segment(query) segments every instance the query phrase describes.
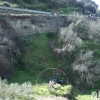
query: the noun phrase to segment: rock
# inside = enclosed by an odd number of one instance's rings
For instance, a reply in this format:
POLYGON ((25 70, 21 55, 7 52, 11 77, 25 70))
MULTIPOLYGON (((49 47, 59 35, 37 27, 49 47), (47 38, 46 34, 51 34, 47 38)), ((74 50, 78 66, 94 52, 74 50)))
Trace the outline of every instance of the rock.
POLYGON ((56 91, 57 90, 61 88, 61 85, 56 83, 56 84, 53 85, 53 87, 56 91))

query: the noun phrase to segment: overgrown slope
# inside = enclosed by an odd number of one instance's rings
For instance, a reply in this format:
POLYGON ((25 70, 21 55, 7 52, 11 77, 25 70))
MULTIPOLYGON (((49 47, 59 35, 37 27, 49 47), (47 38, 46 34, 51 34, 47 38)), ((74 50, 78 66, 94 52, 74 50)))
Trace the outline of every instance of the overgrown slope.
MULTIPOLYGON (((59 33, 50 33, 46 34, 47 33, 42 34, 36 34, 32 36, 29 36, 21 38, 21 43, 23 46, 24 52, 23 50, 22 57, 20 59, 21 64, 17 66, 20 67, 18 68, 23 70, 19 73, 17 73, 18 75, 18 77, 16 76, 14 76, 18 78, 13 78, 15 79, 13 80, 18 79, 16 80, 18 83, 18 80, 24 82, 23 78, 24 79, 27 81, 28 80, 29 82, 29 80, 33 82, 34 85, 34 80, 36 83, 36 76, 38 76, 40 72, 46 69, 47 68, 59 68, 64 65, 63 64, 64 62, 60 59, 55 59, 52 53, 51 45, 54 40, 57 40, 57 34, 59 33), (24 74, 26 75, 24 76, 19 76, 23 74, 24 74), (48 34, 52 34, 50 35, 53 37, 51 37, 48 34), (27 71, 24 71, 26 70, 27 70, 27 71), (27 72, 28 71, 28 75, 27 72), (33 79, 32 77, 33 75, 33 79), (35 80, 34 78, 35 76, 35 80)), ((52 74, 52 70, 47 70, 47 72, 45 72, 46 76, 44 75, 43 74, 42 79, 45 77, 47 81, 51 78, 46 78, 50 75, 48 74, 52 74), (51 73, 48 73, 49 72, 51 73)), ((42 81, 43 83, 43 80, 41 80, 42 81)))
MULTIPOLYGON (((52 47, 60 43, 57 43, 58 39, 58 33, 45 33, 43 34, 37 34, 30 36, 21 37, 20 40, 21 45, 22 43, 22 50, 23 48, 22 56, 20 58, 20 62, 18 66, 16 66, 16 68, 12 77, 11 76, 11 80, 8 82, 14 83, 16 82, 21 84, 22 83, 30 81, 32 83, 33 87, 33 91, 31 96, 32 98, 37 97, 37 98, 41 96, 41 100, 47 96, 51 95, 51 94, 59 96, 64 96, 62 95, 66 94, 66 87, 69 87, 69 85, 67 86, 62 86, 62 89, 57 91, 53 89, 52 92, 48 91, 48 84, 50 79, 56 77, 54 78, 62 79, 62 78, 66 80, 65 76, 60 73, 59 70, 53 68, 56 68, 58 68, 67 73, 66 76, 69 72, 70 76, 70 77, 68 76, 67 75, 68 79, 71 78, 71 73, 69 69, 70 66, 69 65, 72 61, 73 57, 71 54, 67 55, 67 57, 65 57, 61 54, 57 56, 57 54, 54 54, 52 49, 55 47, 52 47), (50 69, 48 68, 52 68, 54 69, 50 69), (68 70, 67 67, 67 65, 68 66, 68 70), (38 84, 40 85, 35 85, 38 84), (40 73, 40 77, 39 75, 40 73), (46 94, 45 92, 46 90, 46 94), (46 69, 48 70, 45 70, 46 69), (44 83, 46 84, 43 84, 44 83)), ((84 100, 90 99, 89 93, 88 95, 83 95, 85 94, 81 93, 74 89, 74 93, 70 96, 75 98, 75 97, 79 100, 84 98, 84 100)), ((69 89, 67 89, 67 91, 71 90, 69 89)), ((54 97, 53 97, 53 98, 57 99, 54 97)), ((68 95, 67 96, 68 98, 68 95)))

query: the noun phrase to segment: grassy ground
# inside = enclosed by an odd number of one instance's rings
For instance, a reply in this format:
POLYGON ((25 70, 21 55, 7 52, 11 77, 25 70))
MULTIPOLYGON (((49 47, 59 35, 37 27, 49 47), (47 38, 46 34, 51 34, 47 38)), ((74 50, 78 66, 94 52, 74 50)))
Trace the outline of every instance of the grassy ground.
POLYGON ((91 100, 91 95, 90 95, 78 94, 80 95, 76 96, 76 99, 79 100, 91 100))
MULTIPOLYGON (((31 81, 34 85, 35 83, 37 78, 40 73, 47 68, 58 68, 62 65, 62 61, 54 58, 51 52, 50 46, 47 44, 53 39, 48 38, 47 35, 48 34, 37 34, 33 36, 29 36, 21 38, 21 42, 24 48, 24 50, 21 56, 20 60, 21 64, 17 66, 17 70, 16 68, 14 75, 14 79, 13 76, 11 80, 13 82, 17 82, 21 83, 25 81, 31 81), (19 67, 19 71, 18 69, 19 67), (17 73, 17 77, 16 75, 17 73)), ((49 69, 47 70, 42 74, 41 73, 42 80, 43 82, 44 76, 46 79, 45 75, 43 75, 45 72, 45 74, 49 72, 51 73, 52 71, 52 69, 49 69)), ((40 79, 41 81, 41 78, 40 79)))

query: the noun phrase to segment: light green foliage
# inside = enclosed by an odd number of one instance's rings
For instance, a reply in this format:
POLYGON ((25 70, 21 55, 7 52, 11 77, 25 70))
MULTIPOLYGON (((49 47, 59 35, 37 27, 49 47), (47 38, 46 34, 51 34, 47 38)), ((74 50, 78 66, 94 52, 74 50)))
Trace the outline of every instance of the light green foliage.
POLYGON ((91 100, 91 92, 85 94, 77 90, 74 91, 74 95, 76 99, 77 100, 91 100))
POLYGON ((53 88, 50 89, 48 86, 48 84, 44 84, 40 85, 37 85, 33 86, 33 94, 37 96, 41 95, 42 97, 42 95, 45 96, 54 95, 61 96, 69 94, 71 94, 72 86, 70 85, 65 85, 60 87, 62 88, 57 89, 57 90, 53 88))
POLYGON ((91 95, 83 95, 85 94, 81 95, 83 94, 79 95, 75 98, 78 100, 91 100, 91 95))
POLYGON ((99 41, 95 40, 91 40, 93 41, 84 41, 83 44, 82 49, 86 50, 86 49, 90 48, 89 49, 93 51, 94 60, 98 61, 99 60, 100 60, 99 56, 100 58, 100 45, 99 41))
POLYGON ((18 4, 14 3, 11 3, 6 1, 2 1, 0 0, 0 5, 2 6, 3 5, 7 5, 11 7, 18 7, 18 4))
MULTIPOLYGON (((42 98, 39 100, 44 100, 44 96, 45 97, 49 99, 51 98, 47 96, 53 95, 55 96, 55 95, 58 96, 71 95, 71 96, 74 94, 71 94, 72 90, 72 86, 71 85, 67 85, 61 86, 61 88, 56 90, 52 88, 51 92, 48 87, 48 84, 39 84, 32 86, 31 83, 27 82, 26 84, 26 82, 20 85, 16 83, 7 84, 7 81, 5 80, 1 80, 0 78, 0 100, 37 100, 38 98, 42 98)), ((76 100, 80 100, 81 97, 81 100, 83 100, 84 97, 84 100, 88 100, 86 99, 90 97, 88 96, 86 96, 81 94, 76 96, 74 96, 78 99, 76 100)), ((57 98, 56 96, 55 99, 57 99, 57 98)), ((55 97, 52 96, 53 98, 55 97)), ((63 100, 62 98, 61 100, 63 100)))
POLYGON ((20 85, 16 83, 7 84, 7 81, 5 80, 1 80, 0 78, 0 100, 16 100, 14 99, 19 100, 31 100, 30 94, 31 96, 32 92, 32 87, 31 83, 27 82, 26 84, 26 82, 21 85, 20 85))
POLYGON ((68 7, 66 8, 61 8, 57 9, 62 13, 60 14, 69 14, 76 11, 77 12, 82 12, 82 9, 78 7, 77 8, 75 7, 68 7))

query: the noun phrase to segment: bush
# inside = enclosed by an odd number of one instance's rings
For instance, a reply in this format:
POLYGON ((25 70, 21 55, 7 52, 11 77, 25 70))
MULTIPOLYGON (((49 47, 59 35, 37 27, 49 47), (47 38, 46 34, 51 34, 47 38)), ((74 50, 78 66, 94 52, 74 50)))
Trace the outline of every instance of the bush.
POLYGON ((87 39, 88 37, 88 32, 89 26, 87 22, 86 21, 88 20, 81 19, 83 20, 79 20, 74 24, 73 28, 74 32, 77 32, 78 37, 82 38, 83 39, 87 39))
POLYGON ((31 83, 27 82, 28 83, 22 83, 24 84, 20 85, 16 83, 12 84, 14 83, 12 83, 8 85, 6 80, 1 80, 1 77, 0 80, 0 100, 16 100, 14 99, 19 100, 32 100, 30 96, 32 93, 32 87, 31 83))
POLYGON ((84 8, 84 1, 77 1, 76 3, 76 7, 79 7, 84 8))
POLYGON ((22 0, 25 2, 30 4, 33 3, 33 0, 22 0))
POLYGON ((100 10, 96 10, 98 11, 96 13, 99 18, 100 16, 100 10))
POLYGON ((16 41, 13 41, 10 39, 6 37, 0 37, 0 75, 3 79, 8 78, 10 77, 13 70, 14 69, 14 65, 16 64, 18 60, 18 56, 20 55, 20 51, 18 47, 15 42, 16 41))
POLYGON ((57 49, 57 47, 53 50, 59 53, 58 54, 58 55, 62 53, 66 62, 67 62, 65 58, 68 58, 68 55, 70 55, 70 58, 71 60, 69 64, 70 68, 66 67, 66 72, 69 78, 71 77, 71 79, 67 79, 73 84, 78 87, 86 89, 86 88, 91 87, 97 87, 97 83, 100 82, 100 78, 99 77, 100 75, 99 70, 100 72, 99 61, 99 51, 100 39, 99 41, 100 35, 100 30, 99 26, 100 23, 93 20, 88 20, 85 18, 81 18, 83 19, 77 19, 77 21, 74 21, 74 23, 68 27, 66 28, 62 28, 59 35, 59 40, 60 46, 59 44, 57 49), (71 72, 69 74, 68 70, 69 71, 71 72))
POLYGON ((4 57, 3 55, 0 55, 0 76, 4 79, 9 78, 11 75, 13 68, 10 62, 5 58, 4 57))
POLYGON ((47 37, 50 38, 55 38, 55 33, 51 32, 50 32, 48 34, 47 32, 47 37))
POLYGON ((70 52, 74 51, 76 47, 80 47, 82 42, 82 41, 78 36, 77 38, 77 33, 74 32, 72 28, 73 26, 73 24, 71 25, 67 28, 66 26, 66 28, 62 28, 60 31, 60 33, 59 38, 60 36, 59 40, 63 43, 63 47, 61 49, 59 48, 60 49, 56 48, 55 51, 60 52, 66 51, 70 52))
POLYGON ((84 13, 84 15, 88 15, 92 14, 92 12, 88 10, 85 10, 84 13))
POLYGON ((10 4, 6 2, 5 3, 4 1, 3 6, 10 7, 10 4))
POLYGON ((96 13, 97 8, 92 4, 91 3, 87 3, 84 5, 84 9, 87 10, 91 11, 92 13, 96 13))

